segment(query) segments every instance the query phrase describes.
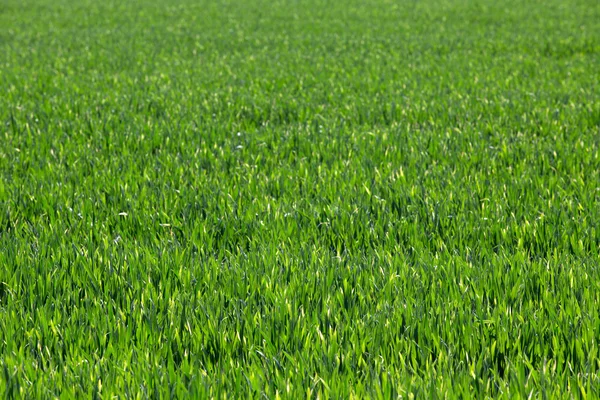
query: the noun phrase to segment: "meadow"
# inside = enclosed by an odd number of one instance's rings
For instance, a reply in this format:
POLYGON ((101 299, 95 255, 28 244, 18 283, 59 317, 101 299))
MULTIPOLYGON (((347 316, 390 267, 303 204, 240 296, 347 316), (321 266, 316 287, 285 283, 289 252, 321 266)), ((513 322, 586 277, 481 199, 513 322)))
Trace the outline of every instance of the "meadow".
POLYGON ((600 398, 600 3, 596 0, 400 0, 198 0, 1 0, 0 5, 0 395, 4 398, 381 398, 600 398))

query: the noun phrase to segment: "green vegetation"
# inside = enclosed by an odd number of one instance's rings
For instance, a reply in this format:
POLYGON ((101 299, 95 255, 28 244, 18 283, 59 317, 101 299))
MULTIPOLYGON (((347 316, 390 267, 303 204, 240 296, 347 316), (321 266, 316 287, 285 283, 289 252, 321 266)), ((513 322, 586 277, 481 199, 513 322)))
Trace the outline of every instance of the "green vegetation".
POLYGON ((3 0, 0 5, 0 390, 2 397, 192 397, 373 398, 600 397, 600 3, 596 0, 502 1, 482 0, 214 1, 168 0, 3 0))

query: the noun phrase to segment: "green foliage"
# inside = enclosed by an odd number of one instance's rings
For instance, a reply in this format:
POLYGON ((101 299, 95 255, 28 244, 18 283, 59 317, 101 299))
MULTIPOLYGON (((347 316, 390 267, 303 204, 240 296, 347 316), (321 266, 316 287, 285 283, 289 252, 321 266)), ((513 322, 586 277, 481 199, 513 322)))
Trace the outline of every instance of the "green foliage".
POLYGON ((2 0, 0 14, 0 395, 9 398, 131 397, 440 398, 509 398, 600 397, 600 3, 595 0, 506 1, 476 0, 221 1, 2 0))

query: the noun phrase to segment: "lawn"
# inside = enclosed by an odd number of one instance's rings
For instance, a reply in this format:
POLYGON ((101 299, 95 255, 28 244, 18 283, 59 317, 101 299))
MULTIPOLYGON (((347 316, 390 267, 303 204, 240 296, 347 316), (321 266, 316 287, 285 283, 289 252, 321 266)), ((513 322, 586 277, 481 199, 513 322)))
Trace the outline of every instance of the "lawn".
POLYGON ((400 0, 216 0, 2 0, 0 4, 0 396, 7 398, 170 398, 528 398, 600 398, 600 4, 597 0, 400 0))

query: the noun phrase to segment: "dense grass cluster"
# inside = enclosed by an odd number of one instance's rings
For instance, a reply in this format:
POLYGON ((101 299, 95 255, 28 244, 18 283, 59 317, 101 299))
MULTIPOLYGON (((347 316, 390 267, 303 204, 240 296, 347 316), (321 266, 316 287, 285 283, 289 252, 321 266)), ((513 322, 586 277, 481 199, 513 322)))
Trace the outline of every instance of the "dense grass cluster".
POLYGON ((0 12, 0 396, 44 398, 57 396, 206 397, 479 397, 600 397, 600 3, 596 0, 503 1, 481 0, 215 1, 167 0, 2 0, 0 12))

